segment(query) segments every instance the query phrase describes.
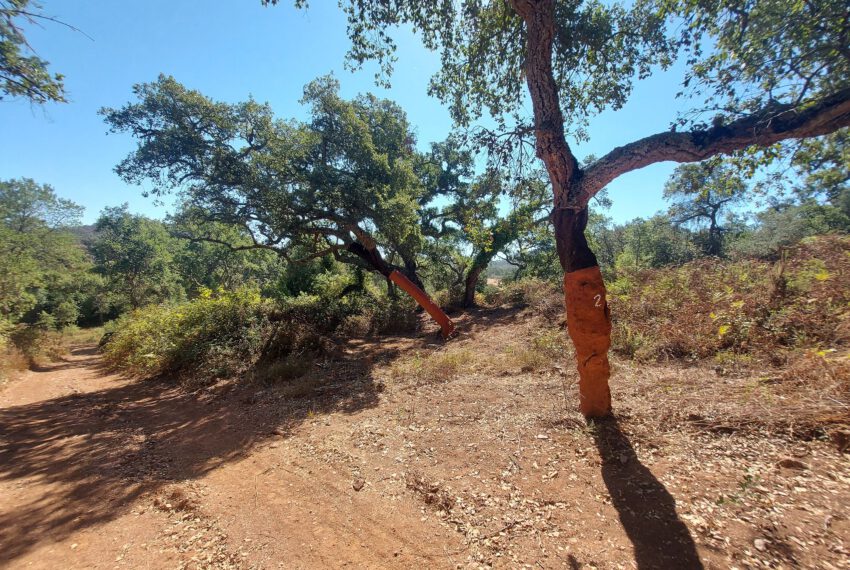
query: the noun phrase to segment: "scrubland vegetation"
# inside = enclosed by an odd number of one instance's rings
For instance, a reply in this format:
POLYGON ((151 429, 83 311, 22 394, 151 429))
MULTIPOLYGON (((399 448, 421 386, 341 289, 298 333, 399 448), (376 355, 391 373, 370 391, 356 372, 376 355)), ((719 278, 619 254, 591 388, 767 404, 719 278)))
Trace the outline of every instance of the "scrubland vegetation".
MULTIPOLYGON (((5 182, 7 247, 20 253, 17 258, 6 255, 4 343, 6 373, 60 357, 67 345, 96 339, 103 330, 94 326, 106 322, 103 350, 110 364, 139 377, 166 376, 180 381, 207 382, 226 377, 269 378, 275 375, 262 371, 275 364, 284 376, 298 373, 342 339, 414 331, 420 322, 412 300, 361 269, 323 258, 292 264, 265 250, 233 251, 219 244, 186 239, 179 226, 134 215, 122 208, 105 211, 94 228, 74 226, 75 207, 30 180, 5 182), (30 191, 28 205, 12 204, 13 191, 24 198, 30 191), (28 238, 38 232, 44 237, 36 242, 28 238), (23 218, 23 211, 43 212, 23 218)), ((842 233, 847 215, 838 206, 808 202, 764 210, 748 225, 731 210, 719 255, 708 255, 707 228, 685 229, 664 215, 616 226, 600 214, 591 222, 590 235, 606 255, 613 320, 613 350, 622 357, 642 362, 679 362, 715 366, 726 369, 788 366, 811 353, 840 367, 850 339, 850 240, 842 233)), ((532 227, 504 249, 504 259, 493 270, 503 279, 498 287, 479 281, 474 299, 479 306, 527 305, 556 327, 563 324, 563 295, 551 238, 532 227)), ((464 305, 464 289, 433 259, 423 254, 420 261, 429 291, 451 313, 464 305)), ((562 329, 543 342, 545 354, 523 353, 530 366, 556 360, 567 347, 562 329)), ((430 362, 418 372, 427 376, 430 362)))

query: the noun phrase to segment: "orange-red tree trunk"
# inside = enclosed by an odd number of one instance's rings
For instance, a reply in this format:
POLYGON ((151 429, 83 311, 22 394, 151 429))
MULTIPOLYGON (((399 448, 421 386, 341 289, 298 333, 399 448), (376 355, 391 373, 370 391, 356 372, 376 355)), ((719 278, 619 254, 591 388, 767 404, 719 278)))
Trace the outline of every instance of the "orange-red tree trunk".
POLYGON ((611 413, 611 398, 609 386, 610 368, 608 357, 611 334, 611 323, 606 290, 598 263, 584 235, 588 214, 586 209, 578 212, 571 210, 556 210, 553 217, 557 248, 561 264, 564 269, 564 290, 568 332, 574 345, 576 362, 579 375, 580 410, 586 417, 601 417, 611 413))
POLYGON ((608 415, 611 410, 611 399, 608 381, 611 372, 608 357, 611 334, 611 324, 605 288, 599 267, 595 266, 567 273, 564 277, 564 286, 567 317, 567 328, 574 345, 579 376, 580 410, 587 417, 598 417, 608 415))
POLYGON ((447 338, 454 332, 455 327, 452 321, 438 305, 431 300, 429 296, 404 275, 395 269, 390 274, 389 278, 408 294, 440 325, 443 338, 447 338))
POLYGON ((568 329, 575 348, 580 381, 580 409, 588 418, 610 414, 611 404, 608 382, 610 371, 607 354, 610 343, 610 322, 604 285, 597 261, 584 236, 588 215, 586 203, 577 199, 582 173, 577 160, 566 142, 564 131, 564 119, 552 66, 552 46, 555 34, 555 0, 511 0, 513 7, 526 24, 526 80, 533 108, 537 156, 543 161, 553 187, 554 207, 552 218, 560 262, 564 270, 565 297, 568 329))
POLYGON ((447 338, 455 331, 455 326, 448 316, 420 287, 399 271, 394 269, 383 259, 373 239, 364 232, 358 230, 358 239, 365 243, 354 242, 348 245, 347 249, 365 261, 372 268, 383 275, 389 280, 407 293, 440 325, 443 338, 447 338))

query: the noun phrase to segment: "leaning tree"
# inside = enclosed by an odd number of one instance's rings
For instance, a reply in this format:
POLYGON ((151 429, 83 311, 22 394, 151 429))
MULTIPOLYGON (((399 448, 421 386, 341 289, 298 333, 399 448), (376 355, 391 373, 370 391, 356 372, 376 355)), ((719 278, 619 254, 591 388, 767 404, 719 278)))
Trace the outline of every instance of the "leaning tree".
POLYGON ((304 102, 312 109, 307 123, 275 119, 269 106, 250 101, 238 104, 217 103, 195 91, 189 90, 172 78, 162 76, 155 82, 134 87, 138 102, 101 111, 113 132, 130 132, 138 141, 138 148, 116 167, 117 174, 130 183, 150 182, 154 196, 177 191, 183 200, 181 215, 183 222, 227 224, 240 227, 251 243, 237 245, 210 234, 194 236, 241 250, 256 248, 272 250, 294 263, 328 255, 383 275, 413 297, 440 325, 444 336, 450 335, 454 327, 450 319, 424 292, 414 270, 390 262, 381 251, 405 249, 413 258, 422 238, 418 221, 419 199, 426 191, 414 168, 416 162, 415 139, 402 109, 392 102, 366 94, 348 102, 339 96, 337 81, 325 76, 305 86, 304 102), (293 260, 292 251, 309 251, 309 255, 293 260))
MULTIPOLYGON (((395 26, 408 25, 421 36, 426 48, 440 52, 442 67, 432 79, 429 91, 448 105, 457 124, 469 125, 487 111, 505 133, 514 133, 513 146, 530 134, 551 181, 554 203, 552 218, 564 279, 568 329, 576 349, 582 412, 591 417, 611 413, 608 354, 611 325, 604 284, 596 258, 585 237, 589 199, 620 175, 661 161, 692 162, 793 139, 824 135, 850 124, 850 17, 845 0, 645 0, 604 2, 589 0, 339 0, 348 20, 349 61, 354 68, 368 60, 380 61, 384 79, 391 73, 396 45, 391 34, 395 26), (586 167, 579 165, 573 146, 585 140, 588 117, 604 109, 620 109, 629 98, 634 82, 672 64, 680 54, 687 69, 683 82, 685 97, 694 97, 694 111, 659 133, 619 146, 586 167), (522 111, 529 98, 534 118, 529 122, 522 111)), ((306 7, 307 1, 295 0, 295 6, 306 7)))
POLYGON ((422 206, 419 216, 423 234, 429 239, 430 248, 426 256, 432 266, 441 266, 453 276, 452 282, 447 284, 450 290, 462 289, 460 301, 464 307, 473 307, 475 292, 481 276, 492 260, 532 227, 542 225, 548 221, 544 175, 539 169, 526 173, 499 167, 499 161, 488 156, 489 167, 479 175, 475 175, 475 153, 481 147, 473 147, 461 137, 452 135, 446 141, 432 144, 430 151, 422 155, 420 175, 429 191, 420 202, 422 206))

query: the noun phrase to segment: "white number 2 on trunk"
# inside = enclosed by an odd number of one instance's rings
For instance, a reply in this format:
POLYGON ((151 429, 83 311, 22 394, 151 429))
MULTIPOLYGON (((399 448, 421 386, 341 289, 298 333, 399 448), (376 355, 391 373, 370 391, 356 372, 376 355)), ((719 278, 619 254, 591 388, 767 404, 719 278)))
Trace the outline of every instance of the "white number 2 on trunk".
POLYGON ((602 296, 601 294, 598 294, 594 296, 595 304, 594 306, 596 307, 600 307, 601 306, 602 296))

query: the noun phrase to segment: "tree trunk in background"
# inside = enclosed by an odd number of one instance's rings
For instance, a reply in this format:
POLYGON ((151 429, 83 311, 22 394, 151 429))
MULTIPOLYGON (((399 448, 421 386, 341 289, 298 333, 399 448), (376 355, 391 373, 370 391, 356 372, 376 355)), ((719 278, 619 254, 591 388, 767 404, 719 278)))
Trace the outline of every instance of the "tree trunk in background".
POLYGON ((455 329, 453 322, 437 304, 433 302, 423 290, 404 275, 387 264, 376 247, 367 247, 360 243, 354 242, 349 245, 347 249, 368 263, 373 269, 386 277, 388 281, 388 287, 393 283, 410 295, 417 303, 421 307, 440 325, 443 338, 448 338, 455 329))
MULTIPOLYGON (((464 307, 471 307, 476 303, 474 298, 478 282, 482 273, 486 270, 492 260, 511 243, 518 238, 525 214, 519 212, 515 210, 504 220, 492 229, 492 239, 488 247, 479 251, 474 257, 466 276, 464 295, 464 307)), ((531 222, 535 224, 545 222, 545 218, 531 222)))
POLYGON ((483 264, 476 264, 475 261, 467 274, 465 281, 465 286, 463 302, 463 305, 466 309, 475 305, 475 293, 480 276, 486 268, 489 262, 483 264))
POLYGON ((418 275, 418 266, 415 260, 403 254, 402 259, 404 266, 402 273, 419 288, 424 291, 425 290, 425 286, 418 275))

